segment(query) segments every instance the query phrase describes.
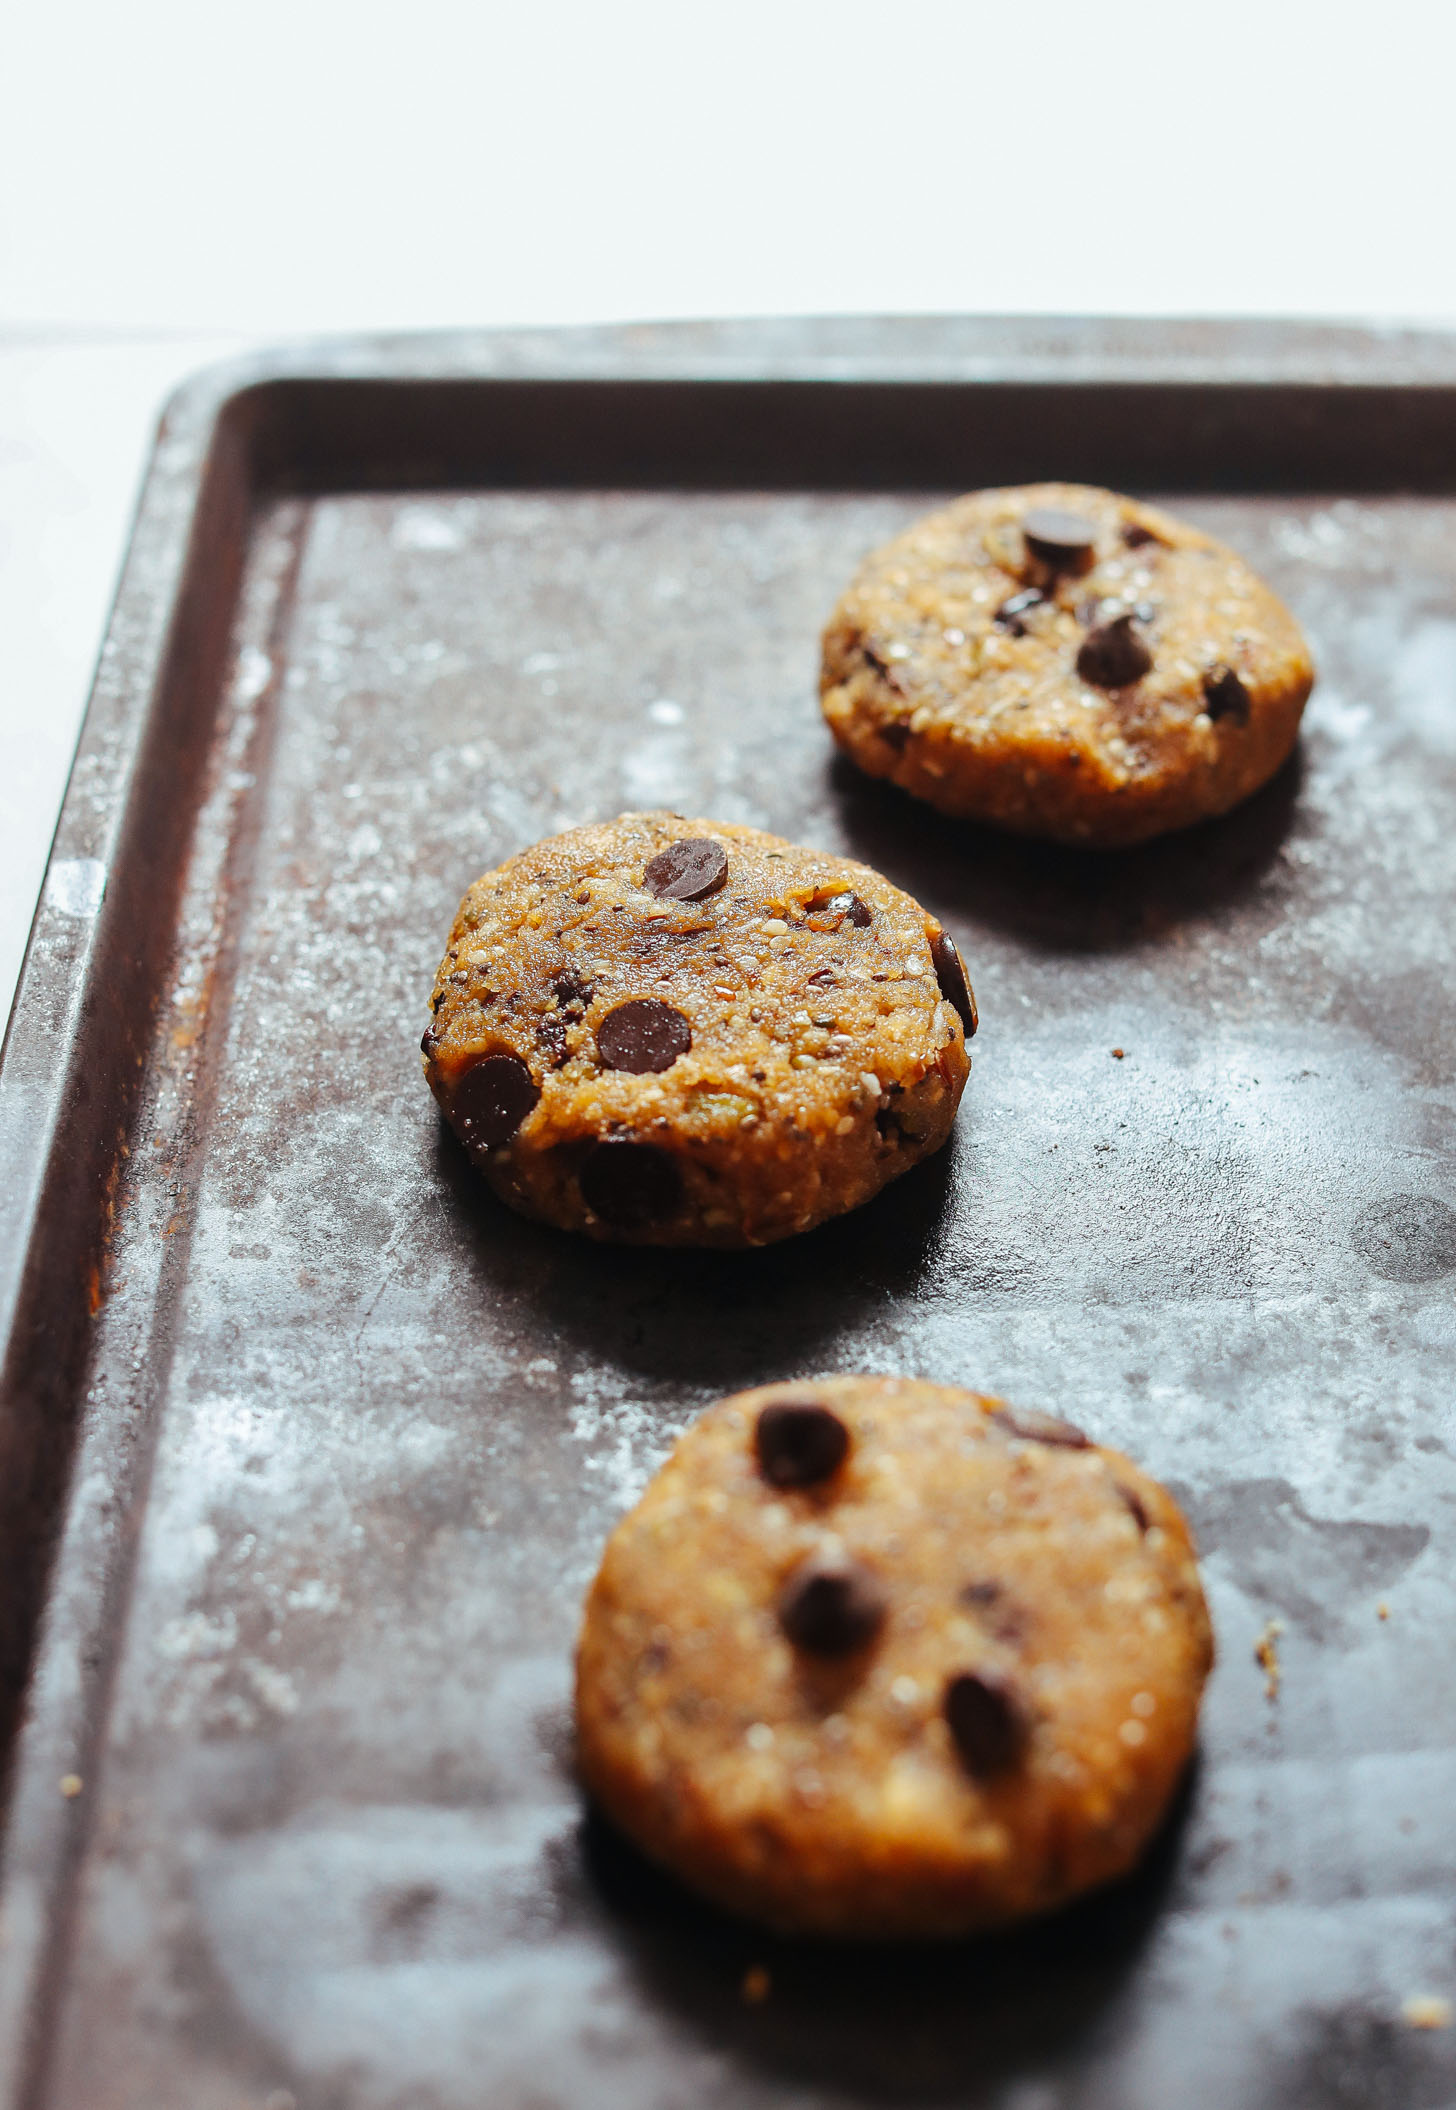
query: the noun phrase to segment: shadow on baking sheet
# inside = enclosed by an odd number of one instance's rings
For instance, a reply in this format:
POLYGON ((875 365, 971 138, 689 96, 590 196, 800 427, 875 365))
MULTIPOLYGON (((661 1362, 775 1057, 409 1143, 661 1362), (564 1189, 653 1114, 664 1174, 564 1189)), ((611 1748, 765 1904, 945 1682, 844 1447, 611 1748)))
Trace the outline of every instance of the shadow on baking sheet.
POLYGON ((1135 1875, 1040 1923, 1014 1931, 952 1943, 848 1944, 777 1939, 704 1906, 644 1858, 594 1809, 583 1824, 582 1849, 587 1882, 606 1911, 650 2007, 666 2009, 696 2030, 716 2050, 750 2063, 781 2081, 834 2087, 850 2099, 876 2103, 991 2102, 1010 2081, 1048 2076, 1106 2022, 1108 2010, 1137 1965, 1171 1884, 1197 1766, 1135 1875))
POLYGON ((533 1308, 533 1320, 584 1353, 655 1380, 701 1385, 705 1372, 705 1345, 714 1386, 724 1390, 811 1365, 844 1333, 862 1334, 881 1309, 888 1325, 903 1299, 916 1297, 932 1277, 951 1210, 953 1143, 906 1174, 866 1205, 799 1237, 748 1252, 607 1245, 524 1221, 495 1198, 442 1121, 435 1164, 457 1225, 492 1301, 519 1299, 533 1308))
POLYGON ((1048 952, 1090 953, 1136 949, 1192 918, 1217 916, 1240 905, 1267 881, 1295 820, 1304 771, 1303 745, 1265 787, 1221 818, 1123 852, 1079 850, 1010 835, 969 822, 949 820, 893 786, 866 777, 841 754, 830 763, 830 783, 850 852, 970 929, 979 924, 1048 952))

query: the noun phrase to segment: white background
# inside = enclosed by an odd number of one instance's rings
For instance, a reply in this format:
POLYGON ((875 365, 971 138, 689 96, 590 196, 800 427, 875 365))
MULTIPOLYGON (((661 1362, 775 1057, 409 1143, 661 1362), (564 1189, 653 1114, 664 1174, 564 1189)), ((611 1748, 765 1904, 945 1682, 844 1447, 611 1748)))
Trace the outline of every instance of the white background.
POLYGON ((248 0, 0 0, 0 1015, 8 1006, 151 426, 163 394, 194 365, 267 340, 337 330, 807 312, 1263 313, 1456 321, 1456 0, 1103 0, 901 5, 547 0, 248 0))

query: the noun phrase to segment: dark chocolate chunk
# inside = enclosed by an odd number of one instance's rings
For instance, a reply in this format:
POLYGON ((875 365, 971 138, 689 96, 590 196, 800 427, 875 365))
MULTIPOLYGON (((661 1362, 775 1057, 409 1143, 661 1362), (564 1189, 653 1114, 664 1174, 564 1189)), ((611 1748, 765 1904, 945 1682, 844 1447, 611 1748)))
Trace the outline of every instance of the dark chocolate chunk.
POLYGON ((672 1005, 650 998, 626 1001, 609 1012, 597 1028, 597 1046, 602 1061, 610 1069, 636 1074, 664 1072, 692 1047, 692 1034, 688 1020, 672 1005))
POLYGON ((1010 1434, 1023 1440, 1076 1449, 1090 1448, 1090 1440, 1081 1429, 1066 1420, 1032 1409, 1014 1409, 1002 1407, 995 1410, 992 1418, 1010 1434))
POLYGON ((1151 530, 1135 522, 1128 522, 1123 527, 1122 538, 1126 546, 1133 549, 1141 548, 1151 545, 1163 546, 1159 537, 1151 530))
POLYGON ((849 1451, 850 1437, 846 1424, 829 1407, 814 1401, 789 1400, 771 1403, 760 1410, 756 1421, 754 1441, 758 1464, 763 1477, 778 1488, 802 1487, 826 1480, 838 1469, 849 1451))
POLYGON ((793 1645, 815 1655, 842 1656, 861 1649, 872 1640, 882 1624, 886 1609, 886 1594, 877 1577, 860 1563, 841 1556, 811 1556, 790 1574, 778 1597, 778 1613, 781 1626, 793 1645))
POLYGON ((424 1030, 420 1044, 421 1052, 428 1060, 433 1059, 439 1044, 441 1036, 436 1025, 432 1022, 424 1030))
POLYGON ((948 1680, 943 1703, 945 1716, 962 1762, 973 1777, 983 1780, 1007 1769, 1020 1757, 1028 1735, 1024 1710, 1009 1679, 991 1670, 961 1673, 948 1680))
POLYGON ((539 1020, 536 1030, 538 1044, 542 1047, 553 1068, 560 1068, 568 1060, 567 1030, 561 1018, 553 1014, 548 1014, 539 1020))
POLYGON ((513 1054, 494 1054, 470 1066, 456 1082, 450 1104, 451 1121, 467 1145, 493 1147, 508 1141, 539 1101, 540 1093, 525 1062, 513 1054))
POLYGON ((854 927, 867 928, 872 923, 872 912, 866 903, 853 891, 835 894, 826 905, 831 911, 845 917, 854 927))
POLYGON ((1234 670, 1226 666, 1218 666, 1205 674, 1202 685, 1205 711, 1214 723, 1228 716, 1240 724, 1246 724, 1249 718, 1251 701, 1247 688, 1234 670))
POLYGON ((911 728, 907 720, 893 720, 876 728, 878 737, 895 752, 902 752, 908 743, 911 733, 911 728))
POLYGON ((679 839, 653 857, 645 868, 644 884, 655 897, 690 902, 700 901, 719 891, 727 880, 728 856, 720 843, 708 838, 679 839))
POLYGON ((559 1007, 566 1010, 582 1009, 590 1002, 594 986, 574 965, 564 970, 553 979, 552 988, 559 1007))
POLYGON ((931 940, 930 953, 942 995, 960 1015, 967 1038, 972 1037, 977 1029, 978 1019, 973 996, 958 949, 949 934, 942 930, 931 940))
POLYGON ((1082 681, 1107 689, 1122 689, 1141 679, 1153 665, 1152 653, 1134 628, 1135 617, 1129 613, 1089 631, 1077 654, 1076 669, 1082 681))
POLYGON ((579 1177, 580 1190, 588 1207, 605 1222, 621 1229, 640 1229, 667 1219, 676 1213, 682 1204, 682 1178, 676 1159, 656 1146, 627 1139, 607 1139, 594 1145, 584 1162, 579 1177))
POLYGON ((1059 508, 1035 508, 1026 515, 1022 524, 1026 544, 1032 555, 1056 571, 1081 573, 1090 569, 1095 559, 1096 527, 1081 516, 1059 508))
POLYGON ((1023 618, 1030 609, 1042 603, 1045 597, 1039 589, 1027 588, 1009 597, 995 612, 992 623, 1013 635, 1019 637, 1026 635, 1026 625, 1023 618))

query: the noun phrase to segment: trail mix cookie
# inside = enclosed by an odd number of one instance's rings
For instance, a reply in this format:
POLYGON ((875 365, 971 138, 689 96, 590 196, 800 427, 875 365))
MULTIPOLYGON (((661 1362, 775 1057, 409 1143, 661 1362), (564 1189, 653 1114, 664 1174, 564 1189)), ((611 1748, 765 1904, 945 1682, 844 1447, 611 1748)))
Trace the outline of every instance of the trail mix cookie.
POLYGON ((870 1937, 961 1933, 1045 1911, 1129 1869, 1159 1823, 1190 1753, 1213 1643, 1188 1528, 1172 1497, 1132 1463, 1063 1422, 964 1391, 909 1381, 844 1377, 746 1392, 715 1405, 684 1435, 638 1505, 615 1530, 587 1600, 577 1659, 576 1706, 582 1776, 607 1812, 647 1852, 724 1906, 786 1930, 870 1937))
POLYGON ((1290 612, 1232 550, 1165 513, 1103 489, 1046 484, 973 493, 919 523, 868 558, 832 616, 823 640, 820 702, 834 738, 865 772, 891 781, 950 815, 978 818, 1015 831, 1098 847, 1122 847, 1225 811, 1266 782, 1291 752, 1314 676, 1308 648, 1290 612))
POLYGON ((756 1245, 785 1237, 859 1204, 946 1141, 969 1069, 964 1040, 976 1027, 974 1002, 955 943, 917 903, 865 865, 801 848, 750 828, 648 812, 569 832, 538 844, 477 881, 463 900, 436 983, 422 1049, 428 1082, 453 1128, 499 1196, 525 1214, 602 1239, 661 1244, 756 1245))

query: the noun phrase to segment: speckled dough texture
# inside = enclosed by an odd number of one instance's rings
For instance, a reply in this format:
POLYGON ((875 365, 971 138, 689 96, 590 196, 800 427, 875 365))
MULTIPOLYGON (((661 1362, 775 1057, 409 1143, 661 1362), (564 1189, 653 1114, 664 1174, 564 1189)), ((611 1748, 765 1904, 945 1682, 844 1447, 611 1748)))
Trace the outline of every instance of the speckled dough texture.
POLYGON ((502 1199, 525 1214, 602 1239, 731 1247, 770 1243, 856 1206, 946 1142, 969 1070, 963 1022, 974 1031, 974 1008, 952 942, 917 903, 867 866, 795 846, 750 828, 662 813, 633 814, 546 840, 479 879, 464 898, 439 970, 422 1051, 429 1085, 478 1167, 502 1199))
POLYGON ((645 1851, 722 1905, 785 1930, 860 1937, 952 1935, 1043 1912, 1129 1869, 1159 1823, 1191 1751, 1213 1643, 1188 1528, 1170 1495, 1122 1455, 971 1392, 862 1376, 782 1385, 734 1396, 709 1410, 690 1430, 611 1540, 587 1600, 578 1653, 576 1703, 581 1773, 604 1809, 645 1851), (857 1652, 819 1656, 787 1638, 782 1604, 805 1560, 851 1565, 884 1605, 878 1632, 857 1652), (848 1454, 826 1480, 799 1488, 771 1485, 754 1444, 759 1410, 778 1403, 824 1403, 849 1431, 848 1454), (969 1765, 945 1713, 952 1680, 999 1692, 1019 1736, 969 1765), (1056 1428, 1050 1441, 1017 1431, 1056 1428))
POLYGON ((834 737, 858 765, 947 813, 1094 848, 1125 846, 1226 811, 1266 782, 1292 750, 1314 675, 1308 648, 1291 613, 1232 550, 1162 511, 1102 489, 1045 484, 973 493, 920 522, 867 559, 830 620, 823 641, 820 702, 834 737), (1071 513, 1091 530, 1090 546, 1067 558, 1027 540, 1027 516, 1049 508, 1071 513), (1093 631, 1104 645, 1100 682, 1077 671, 1093 631))

